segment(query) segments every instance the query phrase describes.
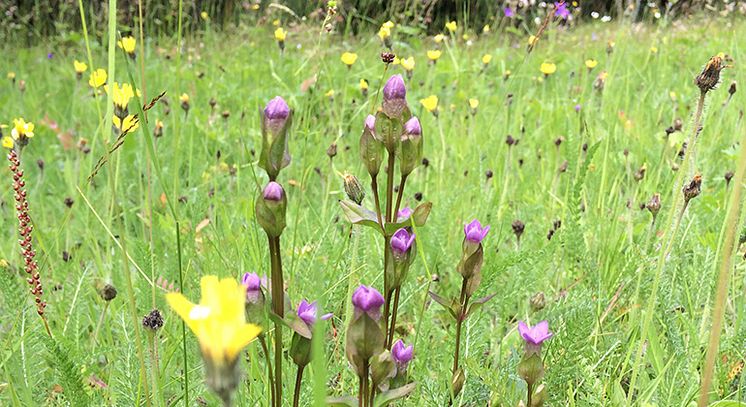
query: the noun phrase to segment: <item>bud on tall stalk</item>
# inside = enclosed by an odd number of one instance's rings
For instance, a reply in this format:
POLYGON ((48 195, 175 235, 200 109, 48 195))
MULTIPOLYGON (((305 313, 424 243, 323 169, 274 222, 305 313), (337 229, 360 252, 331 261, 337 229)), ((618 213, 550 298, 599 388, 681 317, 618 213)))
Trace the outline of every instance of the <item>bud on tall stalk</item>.
POLYGON ((289 165, 291 159, 288 148, 289 130, 292 120, 292 111, 282 97, 277 96, 268 103, 262 113, 261 117, 263 142, 261 155, 259 161, 259 166, 266 171, 271 181, 275 180, 281 170, 289 165))
POLYGON ((286 214, 287 200, 285 192, 281 185, 274 181, 270 181, 262 192, 255 205, 255 209, 257 220, 269 237, 279 237, 286 226, 286 214))
POLYGON ((365 121, 363 131, 360 140, 360 156, 362 161, 371 177, 377 176, 380 170, 381 165, 383 161, 383 144, 376 134, 375 123, 376 125, 376 118, 372 115, 368 115, 365 121))
POLYGON ((413 117, 404 124, 404 128, 401 140, 400 169, 401 175, 406 177, 421 164, 423 150, 422 135, 422 129, 419 121, 417 117, 413 117))

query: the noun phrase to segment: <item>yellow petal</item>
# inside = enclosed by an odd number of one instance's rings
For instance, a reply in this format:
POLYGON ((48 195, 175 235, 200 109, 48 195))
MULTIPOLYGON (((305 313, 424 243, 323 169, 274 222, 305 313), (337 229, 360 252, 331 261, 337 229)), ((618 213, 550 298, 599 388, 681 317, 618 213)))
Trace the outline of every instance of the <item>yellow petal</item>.
POLYGON ((243 348, 256 338, 261 333, 261 329, 259 326, 252 324, 247 324, 240 327, 226 345, 225 353, 228 360, 233 360, 243 348))
POLYGON ((193 333, 198 334, 199 328, 199 324, 189 316, 195 305, 180 293, 172 292, 166 294, 166 299, 170 307, 182 318, 193 333))

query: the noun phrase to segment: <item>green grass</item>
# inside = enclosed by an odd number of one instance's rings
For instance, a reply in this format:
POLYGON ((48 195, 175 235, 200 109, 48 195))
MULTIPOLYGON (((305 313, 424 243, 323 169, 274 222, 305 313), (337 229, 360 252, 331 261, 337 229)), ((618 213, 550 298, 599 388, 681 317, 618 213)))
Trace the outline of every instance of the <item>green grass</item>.
MULTIPOLYGON (((462 347, 467 379, 459 404, 515 406, 525 395, 525 385, 516 372, 522 345, 515 329, 517 320, 548 321, 555 334, 543 351, 551 406, 630 405, 688 406, 696 400, 709 332, 728 193, 723 175, 736 167, 745 98, 740 90, 724 108, 730 81, 746 82, 741 69, 744 22, 694 19, 663 28, 589 25, 568 32, 552 27, 531 55, 525 53, 526 38, 494 33, 466 42, 450 40, 436 66, 427 66, 425 52, 436 46, 431 38, 414 39, 395 29, 394 52, 417 59, 413 80, 407 81, 409 106, 422 121, 429 167, 417 169, 409 179, 404 203, 414 207, 416 192, 435 204, 427 225, 417 229, 420 250, 402 292, 397 335, 417 344, 410 376, 418 385, 413 395, 399 405, 446 406, 455 327, 441 307, 428 302, 427 289, 455 297, 461 284, 455 268, 459 258, 463 224, 475 217, 493 226, 485 242, 484 278, 477 296, 498 295, 465 324, 462 347), (635 364, 641 330, 673 201, 675 155, 691 130, 691 118, 699 93, 692 80, 718 51, 732 55, 735 67, 722 72, 722 86, 708 94, 695 169, 703 175, 703 193, 689 204, 663 270, 641 363, 635 364), (651 235, 651 215, 638 207, 660 191, 664 206, 651 235), (418 99, 437 94, 441 109, 437 118, 422 109, 418 99), (546 308, 532 313, 528 300, 539 291, 546 294, 546 308), (519 248, 510 225, 517 218, 527 224, 519 248), (557 73, 542 80, 539 65, 546 60, 557 64, 557 73), (593 82, 602 69, 609 72, 603 93, 593 90, 593 82), (679 117, 685 127, 665 140, 665 130, 679 117), (546 235, 557 218, 563 223, 550 241, 546 235), (468 98, 479 99, 478 113, 470 116, 468 98), (583 64, 588 57, 600 61, 590 74, 583 64), (507 134, 521 140, 508 155, 507 134), (634 374, 638 389, 630 398, 626 392, 634 374), (645 179, 636 182, 634 172, 646 164, 645 179), (481 57, 486 52, 495 57, 483 71, 481 57), (616 42, 613 53, 606 54, 607 40, 616 42)), ((179 286, 178 219, 185 296, 197 301, 202 274, 239 278, 246 271, 270 274, 266 237, 254 218, 254 201, 266 179, 256 163, 261 145, 259 110, 274 95, 284 96, 295 112, 290 149, 294 161, 279 177, 289 194, 288 221, 282 244, 288 294, 295 306, 301 298, 318 299, 336 317, 324 327, 323 358, 306 372, 302 404, 309 405, 327 395, 356 394, 357 381, 344 355, 344 324, 349 314, 349 288, 363 282, 382 288, 381 240, 369 229, 350 230, 336 201, 344 198, 340 173, 351 172, 368 184, 357 146, 365 115, 371 112, 384 67, 378 55, 383 50, 373 32, 353 39, 319 33, 319 26, 292 30, 282 56, 267 25, 184 39, 184 53, 177 58, 176 40, 147 38, 144 50, 138 38, 138 61, 129 61, 115 49, 116 81, 146 83, 143 103, 164 90, 167 97, 148 112, 147 131, 152 131, 156 119, 164 121, 163 137, 155 140, 156 159, 149 155, 148 138, 140 131, 130 135, 90 184, 86 181, 111 136, 101 117, 107 112, 105 96, 94 99, 86 77, 92 68, 107 67, 106 39, 91 39, 92 66, 80 82, 75 80, 72 59, 87 60, 85 42, 51 42, 27 49, 4 44, 0 73, 16 72, 16 83, 0 78, 0 123, 21 116, 37 124, 36 136, 22 154, 50 325, 56 341, 47 341, 21 275, 10 176, 3 176, 0 258, 7 260, 0 286, 0 405, 64 405, 89 398, 91 405, 145 405, 145 379, 153 406, 183 404, 181 322, 165 303, 163 290, 149 284, 160 277, 179 286), (158 372, 154 375, 145 334, 137 344, 126 274, 131 278, 137 317, 159 308, 167 321, 158 336, 158 372), (92 337, 105 306, 96 289, 108 281, 120 291, 106 311, 95 345, 92 337), (47 117, 72 137, 73 147, 67 150, 43 118, 47 117), (361 57, 349 71, 338 59, 343 51, 356 51, 361 57), (370 94, 363 98, 357 86, 362 77, 370 81, 370 94), (190 94, 188 115, 179 107, 179 94, 190 94), (83 154, 73 143, 88 139, 91 154, 83 154), (331 162, 325 150, 337 142, 338 155, 331 162), (94 376, 108 385, 104 389, 87 385, 94 376), (140 372, 139 345, 145 354, 145 372, 140 372), (304 80, 317 78, 309 91, 301 91, 304 80)), ((726 375, 746 354, 745 264, 739 255, 732 275, 711 400, 746 400, 746 377, 726 375)), ((239 405, 268 404, 261 351, 257 342, 249 346, 237 399, 239 405)), ((204 385, 197 340, 187 331, 190 398, 219 403, 204 385)), ((285 364, 285 395, 289 401, 294 373, 289 358, 285 364)), ((395 65, 387 73, 404 73, 395 65)))

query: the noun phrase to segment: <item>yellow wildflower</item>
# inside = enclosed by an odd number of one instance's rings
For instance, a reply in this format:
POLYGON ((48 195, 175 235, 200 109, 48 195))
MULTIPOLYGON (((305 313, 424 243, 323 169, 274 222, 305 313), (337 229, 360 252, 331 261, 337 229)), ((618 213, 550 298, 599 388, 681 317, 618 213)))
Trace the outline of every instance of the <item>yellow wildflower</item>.
POLYGON ((445 24, 446 29, 450 32, 452 33, 456 31, 458 27, 456 21, 450 21, 445 24))
POLYGON ((468 101, 470 108, 474 110, 478 108, 479 104, 479 100, 475 98, 470 98, 468 101))
POLYGON ((399 65, 401 64, 401 60, 398 56, 394 56, 394 61, 393 59, 392 65, 399 65))
POLYGON ((355 63, 358 57, 359 56, 355 53, 348 52, 344 52, 341 57, 341 61, 346 65, 350 67, 355 63))
POLYGON ((656 53, 658 52, 658 48, 654 46, 651 46, 650 48, 650 52, 652 53, 656 53))
POLYGON ((131 55, 135 53, 136 43, 136 39, 131 36, 127 36, 129 37, 124 37, 120 40, 117 42, 118 46, 126 52, 126 53, 131 55))
POLYGON ((482 56, 482 62, 485 66, 486 65, 490 63, 492 59, 492 55, 490 54, 486 54, 482 56))
POLYGON ((22 118, 17 118, 13 120, 13 127, 11 131, 11 135, 13 140, 20 140, 24 138, 33 138, 34 134, 34 124, 31 122, 27 122, 22 118))
POLYGON ((587 59, 585 62, 585 66, 590 70, 594 68, 598 65, 598 61, 594 59, 587 59))
POLYGON ((182 93, 179 98, 181 103, 188 103, 190 99, 189 95, 185 93, 182 93))
POLYGON ((532 35, 530 35, 528 41, 528 45, 532 47, 533 46, 535 46, 538 41, 538 39, 536 36, 532 35))
POLYGON ((409 57, 401 60, 401 64, 403 68, 407 71, 411 71, 413 70, 415 66, 415 62, 414 58, 411 56, 409 57))
POLYGON ((331 89, 325 93, 325 96, 331 99, 334 97, 335 93, 334 89, 331 89))
MULTIPOLYGON (((120 86, 120 84, 114 81, 112 88, 112 99, 115 106, 122 109, 126 109, 131 98, 134 97, 134 93, 133 89, 129 83, 125 83, 120 86)), ((109 86, 105 84, 104 88, 107 93, 109 92, 109 86)))
POLYGON ((506 80, 511 76, 512 72, 509 70, 505 70, 502 75, 504 80, 506 80))
POLYGON ((106 83, 107 79, 107 72, 103 69, 99 68, 91 73, 89 80, 89 85, 94 88, 98 88, 102 86, 106 83))
POLYGON ((276 20, 273 20, 272 24, 274 25, 272 26, 279 27, 280 25, 280 21, 279 19, 275 19, 276 20))
POLYGON ((382 27, 387 28, 389 29, 394 28, 395 24, 391 21, 389 20, 384 23, 383 23, 382 27))
POLYGON ((6 148, 8 149, 13 148, 14 144, 14 142, 12 138, 8 136, 3 136, 1 142, 2 148, 6 148))
POLYGON ((274 36, 276 41, 280 42, 284 42, 286 38, 287 34, 287 30, 286 32, 282 27, 278 27, 274 32, 274 36))
POLYGON ((378 35, 381 41, 383 41, 390 37, 391 33, 391 29, 387 27, 383 26, 379 29, 377 36, 378 35))
POLYGON ((433 38, 436 44, 439 44, 443 42, 445 38, 446 37, 442 34, 438 34, 433 37, 433 38))
POLYGON ((15 80, 16 76, 16 73, 12 71, 9 71, 6 76, 8 80, 15 80))
POLYGON ((74 60, 74 68, 75 72, 79 75, 86 71, 88 67, 86 63, 78 61, 79 60, 74 60))
POLYGON ((369 86, 368 82, 364 79, 361 79, 359 85, 360 89, 363 90, 368 90, 369 86))
POLYGON ((462 38, 464 41, 468 41, 470 39, 470 35, 468 33, 464 33, 462 36, 462 38))
POLYGON ((670 99, 675 102, 677 98, 677 96, 676 92, 672 91, 670 91, 669 94, 670 99))
POLYGON ((124 118, 124 120, 120 119, 117 115, 112 116, 112 121, 115 127, 121 132, 127 131, 128 132, 132 132, 139 127, 139 120, 133 115, 129 115, 124 118))
POLYGON ((256 11, 260 9, 260 5, 256 3, 251 6, 252 11, 253 10, 256 11))
POLYGON ((546 63, 542 63, 540 67, 540 71, 546 76, 548 76, 555 73, 557 68, 555 64, 550 62, 544 62, 546 63))
POLYGON ((433 112, 437 110, 438 104, 438 98, 436 95, 432 95, 420 100, 420 102, 425 109, 429 112, 433 112))
POLYGON ((202 276, 201 283, 201 299, 199 304, 193 304, 180 293, 173 292, 166 294, 167 301, 173 310, 182 318, 193 333, 197 336, 204 358, 215 367, 231 366, 235 362, 242 349, 257 337, 261 330, 259 326, 247 323, 245 315, 246 288, 234 279, 228 278, 220 280, 215 276, 202 276))
POLYGON ((205 21, 209 21, 209 16, 207 12, 206 11, 202 11, 200 14, 201 18, 205 21))
POLYGON ((484 26, 482 30, 483 34, 484 32, 485 34, 490 32, 491 30, 491 28, 489 24, 488 24, 484 25, 484 26))
POLYGON ((441 57, 442 53, 442 51, 440 50, 428 50, 427 53, 427 57, 432 61, 436 61, 441 57))

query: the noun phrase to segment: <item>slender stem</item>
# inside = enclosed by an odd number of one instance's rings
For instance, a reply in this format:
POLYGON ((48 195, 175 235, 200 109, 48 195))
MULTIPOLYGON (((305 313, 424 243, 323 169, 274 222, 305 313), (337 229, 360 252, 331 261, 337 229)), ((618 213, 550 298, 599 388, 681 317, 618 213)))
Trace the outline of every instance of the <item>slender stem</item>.
POLYGON ((394 299, 392 312, 391 319, 391 324, 388 335, 388 339, 386 343, 386 348, 390 349, 393 344, 393 341, 396 324, 397 314, 399 304, 399 300, 401 288, 394 289, 394 299))
POLYGON ((378 220, 380 226, 385 235, 385 229, 383 221, 380 203, 380 199, 378 191, 377 174, 371 176, 371 188, 373 192, 375 203, 376 212, 378 220))
MULTIPOLYGON (((184 378, 183 382, 184 388, 184 402, 187 407, 189 406, 189 383, 188 374, 189 370, 188 365, 186 335, 186 324, 182 319, 181 324, 183 360, 184 364, 184 378)), ((176 228, 177 253, 179 273, 179 284, 180 292, 184 294, 183 275, 183 271, 181 253, 180 223, 177 219, 175 222, 176 228)))
POLYGON ((387 179, 387 189, 386 212, 386 221, 391 223, 392 219, 393 199, 393 190, 395 163, 395 152, 389 152, 388 156, 387 179))
POLYGON ((398 195, 397 197, 395 209, 393 213, 393 216, 397 217, 399 211, 406 182, 408 175, 402 175, 399 186, 398 195))
MULTIPOLYGON (((391 296, 390 283, 387 278, 388 273, 386 272, 389 266, 389 259, 390 255, 389 251, 390 239, 384 228, 385 241, 384 250, 384 289, 385 293, 384 312, 384 335, 388 335, 389 323, 389 318, 391 307, 391 296)), ((395 152, 391 151, 388 154, 387 178, 386 193, 386 215, 385 219, 387 224, 392 221, 393 197, 393 190, 395 163, 395 152)))
POLYGON ((364 381, 362 377, 360 377, 359 380, 359 387, 358 406, 361 407, 365 407, 365 399, 364 393, 365 395, 364 381))
POLYGON ((527 407, 531 407, 532 406, 533 386, 532 384, 527 384, 527 407))
POLYGON ((460 345, 461 339, 461 335, 462 325, 464 318, 468 301, 467 289, 468 279, 464 278, 462 284, 460 299, 460 305, 461 305, 457 320, 456 335, 455 349, 454 356, 453 369, 452 369, 454 376, 458 370, 459 364, 460 345))
POLYGON ((299 405, 299 401, 302 379, 302 378, 305 366, 299 365, 297 371, 295 384, 293 404, 294 407, 298 407, 299 405))
POLYGON ((106 301, 103 309, 95 329, 92 339, 93 350, 95 350, 97 342, 97 337, 99 332, 105 318, 105 315, 108 309, 110 302, 106 301))
MULTIPOLYGON (((278 317, 283 318, 284 314, 284 286, 280 250, 280 237, 268 237, 271 262, 271 292, 273 311, 278 317)), ((282 342, 282 323, 275 321, 275 352, 274 356, 275 362, 275 405, 279 407, 282 403, 282 355, 283 349, 282 342)))
POLYGON ((275 399, 275 385, 270 355, 264 334, 259 335, 259 339, 265 358, 267 366, 267 370, 268 380, 270 388, 270 399, 273 403, 275 399))

